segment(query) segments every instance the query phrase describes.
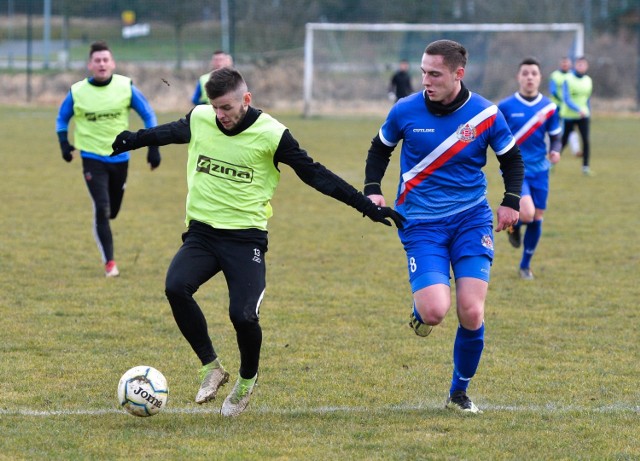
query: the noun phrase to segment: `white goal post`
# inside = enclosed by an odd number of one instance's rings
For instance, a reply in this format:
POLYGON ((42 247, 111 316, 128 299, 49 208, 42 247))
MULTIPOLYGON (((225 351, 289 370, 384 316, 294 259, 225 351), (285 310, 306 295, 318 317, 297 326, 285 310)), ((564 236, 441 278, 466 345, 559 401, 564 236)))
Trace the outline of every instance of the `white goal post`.
POLYGON ((467 32, 567 32, 574 34, 573 47, 573 56, 582 56, 584 52, 584 26, 580 23, 534 23, 530 24, 522 23, 488 24, 438 24, 376 23, 371 24, 363 23, 307 23, 306 27, 304 53, 303 114, 307 118, 312 112, 314 79, 315 70, 314 65, 314 33, 318 31, 341 32, 352 32, 356 31, 367 32, 467 32))

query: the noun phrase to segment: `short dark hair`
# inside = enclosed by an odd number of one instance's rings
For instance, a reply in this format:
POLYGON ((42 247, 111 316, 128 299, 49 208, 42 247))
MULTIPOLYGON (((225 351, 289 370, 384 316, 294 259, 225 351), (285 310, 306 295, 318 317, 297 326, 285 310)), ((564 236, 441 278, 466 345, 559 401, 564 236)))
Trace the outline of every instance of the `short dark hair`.
POLYGON ((430 55, 438 55, 443 56, 443 61, 453 72, 459 67, 465 67, 467 62, 468 56, 467 50, 459 43, 452 40, 441 39, 443 40, 438 40, 431 43, 427 46, 424 53, 430 55))
POLYGON ((89 56, 90 57, 96 52, 103 51, 107 51, 111 52, 111 51, 106 41, 101 40, 99 41, 94 42, 90 45, 90 49, 89 56))
POLYGON ((523 65, 536 65, 540 71, 542 69, 540 63, 536 58, 532 57, 525 57, 520 63, 518 67, 519 70, 523 65))
POLYGON ((223 68, 212 71, 208 80, 205 85, 206 94, 209 99, 215 99, 231 92, 234 92, 246 88, 246 82, 240 73, 236 69, 225 67, 223 68))

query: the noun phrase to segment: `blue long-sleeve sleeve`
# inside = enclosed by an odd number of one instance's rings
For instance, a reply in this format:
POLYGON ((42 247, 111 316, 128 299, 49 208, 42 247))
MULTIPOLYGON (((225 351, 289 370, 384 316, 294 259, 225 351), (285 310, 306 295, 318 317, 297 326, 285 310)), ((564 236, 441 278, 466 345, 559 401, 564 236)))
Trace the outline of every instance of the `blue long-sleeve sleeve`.
POLYGON ((196 105, 200 104, 200 99, 202 95, 201 85, 200 85, 198 81, 198 85, 197 83, 194 93, 192 97, 192 102, 195 106, 196 105))
POLYGON ((552 79, 549 83, 549 91, 552 97, 556 98, 557 100, 561 100, 560 96, 558 93, 558 86, 556 82, 552 79))
POLYGON ((61 104, 58 113, 56 120, 56 133, 64 132, 68 132, 68 128, 70 120, 73 115, 73 107, 74 103, 73 98, 71 91, 69 91, 67 95, 61 104))
POLYGON ((145 128, 151 128, 157 126, 157 118, 147 99, 142 93, 133 83, 131 87, 132 91, 131 108, 140 116, 144 123, 145 128))

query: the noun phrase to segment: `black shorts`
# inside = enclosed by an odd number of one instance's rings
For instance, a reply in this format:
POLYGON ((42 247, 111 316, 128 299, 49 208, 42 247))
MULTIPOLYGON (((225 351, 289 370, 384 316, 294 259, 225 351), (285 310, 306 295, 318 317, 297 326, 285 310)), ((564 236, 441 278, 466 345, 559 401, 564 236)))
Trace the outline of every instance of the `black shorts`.
POLYGON ((183 243, 169 266, 166 283, 171 290, 181 289, 193 293, 203 284, 222 270, 229 290, 229 314, 232 322, 258 322, 259 310, 266 286, 266 270, 265 255, 268 245, 267 232, 259 229, 225 230, 215 229, 208 225, 192 220, 187 231, 182 235, 183 243))

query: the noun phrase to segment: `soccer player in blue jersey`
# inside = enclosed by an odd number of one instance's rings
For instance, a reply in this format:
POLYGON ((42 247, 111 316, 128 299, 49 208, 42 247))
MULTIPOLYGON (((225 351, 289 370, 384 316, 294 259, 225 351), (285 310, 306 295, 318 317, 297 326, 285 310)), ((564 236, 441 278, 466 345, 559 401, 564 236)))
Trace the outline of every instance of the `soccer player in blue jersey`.
MULTIPOLYGON (((98 41, 91 44, 87 68, 92 75, 74 84, 61 104, 56 121, 56 129, 63 159, 70 163, 74 157, 73 152, 79 149, 83 168, 83 175, 94 205, 93 233, 101 255, 107 277, 114 277, 120 274, 114 258, 114 246, 110 223, 119 213, 125 190, 129 161, 129 151, 123 152, 116 156, 109 156, 112 152, 111 145, 114 137, 129 126, 129 113, 132 108, 142 119, 146 128, 157 126, 156 115, 141 91, 133 84, 130 78, 114 73, 116 63, 106 42, 98 41), (73 145, 69 142, 68 133, 71 118, 75 119, 75 127, 73 145)), ((147 159, 152 171, 159 166, 161 159, 159 149, 155 146, 148 149, 147 159)))
POLYGON ((381 182, 395 147, 402 141, 400 157, 400 179, 394 208, 407 220, 398 235, 405 248, 413 302, 410 325, 418 336, 427 336, 434 326, 442 322, 451 306, 450 268, 455 278, 458 326, 453 349, 453 375, 445 407, 466 413, 481 413, 467 395, 467 388, 478 367, 484 345, 484 307, 494 252, 493 239, 493 216, 486 197, 487 181, 482 169, 486 163, 489 146, 496 154, 502 171, 506 191, 497 212, 496 231, 500 232, 517 223, 524 168, 518 146, 496 105, 467 89, 463 82, 468 51, 460 44, 450 40, 439 40, 427 45, 421 61, 423 91, 402 99, 393 106, 378 133, 373 139, 368 154, 365 171, 365 194, 378 206, 387 206, 381 188, 381 182))
POLYGON ((539 62, 533 58, 526 58, 520 63, 517 78, 519 87, 518 91, 498 104, 520 148, 525 167, 525 176, 520 204, 520 218, 518 223, 513 226, 509 234, 509 241, 517 249, 521 244, 520 226, 526 223, 523 254, 520 264, 519 272, 521 279, 530 280, 534 278, 530 263, 542 233, 542 224, 544 212, 546 208, 549 190, 549 172, 551 164, 556 164, 560 159, 562 126, 560 122, 558 106, 539 92, 541 81, 541 70, 539 62), (548 151, 546 141, 547 135, 550 141, 548 151))

